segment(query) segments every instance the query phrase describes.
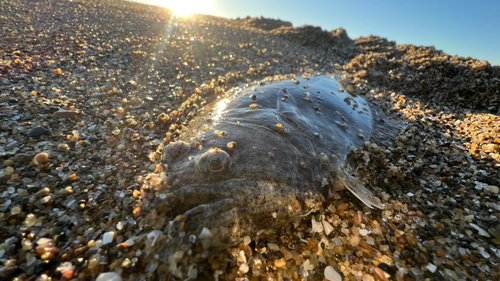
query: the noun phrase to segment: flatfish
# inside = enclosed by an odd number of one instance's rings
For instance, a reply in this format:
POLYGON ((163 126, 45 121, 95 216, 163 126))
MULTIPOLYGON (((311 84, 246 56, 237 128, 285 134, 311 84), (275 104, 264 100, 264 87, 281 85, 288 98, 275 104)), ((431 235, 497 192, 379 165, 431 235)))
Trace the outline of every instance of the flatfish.
POLYGON ((158 213, 168 213, 173 219, 164 231, 167 237, 160 257, 169 264, 172 274, 179 277, 186 275, 188 264, 193 271, 193 262, 201 260, 210 254, 239 242, 245 236, 255 236, 258 231, 283 225, 310 212, 322 201, 341 187, 345 187, 370 208, 383 208, 383 204, 350 173, 349 153, 362 146, 368 141, 388 145, 396 138, 401 129, 401 124, 386 117, 383 112, 360 97, 348 94, 332 76, 305 76, 279 81, 261 82, 247 88, 235 90, 199 110, 197 114, 175 142, 168 144, 163 151, 162 161, 165 168, 161 175, 163 179, 158 190, 168 192, 168 196, 156 197, 155 202, 161 202, 157 209, 158 213))

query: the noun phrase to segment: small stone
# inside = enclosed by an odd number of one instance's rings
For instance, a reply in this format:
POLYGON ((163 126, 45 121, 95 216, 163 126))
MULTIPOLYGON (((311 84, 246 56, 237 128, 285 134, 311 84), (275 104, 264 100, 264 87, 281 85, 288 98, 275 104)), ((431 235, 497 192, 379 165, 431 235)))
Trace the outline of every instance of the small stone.
POLYGON ((245 245, 249 245, 251 242, 251 238, 249 236, 245 236, 243 239, 244 246, 245 245))
POLYGON ((332 239, 333 244, 336 246, 342 246, 343 244, 342 239, 338 238, 340 237, 336 237, 332 239))
POLYGON ((96 281, 122 281, 122 278, 118 273, 114 272, 105 272, 107 273, 102 273, 97 277, 96 281))
POLYGON ((66 152, 70 150, 68 144, 59 144, 57 148, 57 150, 62 152, 66 152))
POLYGON ((323 227, 326 235, 329 235, 334 229, 332 225, 328 222, 326 220, 322 220, 323 227))
POLYGON ((28 227, 30 227, 34 225, 35 225, 36 220, 36 216, 34 214, 30 214, 26 216, 25 223, 28 227))
POLYGON ((347 203, 344 203, 340 204, 337 208, 337 213, 339 213, 339 214, 346 210, 349 206, 347 203))
POLYGON ((62 118, 74 118, 80 114, 80 112, 78 111, 70 111, 64 110, 62 111, 58 111, 54 113, 53 112, 52 118, 57 118, 55 119, 62 118))
POLYGON ((103 236, 102 242, 104 246, 105 245, 112 242, 114 239, 114 234, 116 234, 112 231, 108 232, 106 232, 103 236))
POLYGON ((43 127, 38 127, 34 128, 29 131, 28 132, 28 136, 31 137, 38 137, 45 134, 49 134, 50 131, 47 129, 43 127))
POLYGON ((209 228, 204 227, 198 237, 201 239, 210 238, 210 239, 213 238, 213 235, 209 228))
POLYGON ((479 235, 486 237, 491 237, 486 231, 477 225, 473 223, 469 223, 469 225, 477 230, 479 235))
POLYGON ((244 263, 240 265, 239 270, 242 274, 244 274, 248 272, 249 268, 249 266, 245 263, 244 263))
POLYGON ((272 251, 279 251, 280 249, 278 245, 274 243, 267 243, 268 248, 272 251))
POLYGON ((416 247, 417 247, 417 239, 412 235, 408 235, 406 238, 406 240, 411 246, 416 247))
POLYGON ((315 232, 321 232, 319 233, 323 232, 323 226, 321 222, 315 221, 317 220, 313 217, 311 220, 312 224, 312 230, 313 234, 315 232))
POLYGON ((278 259, 274 261, 274 265, 277 267, 284 267, 286 264, 286 260, 283 258, 279 259, 278 259))
POLYGON ((324 271, 324 277, 330 281, 341 281, 342 279, 341 275, 332 267, 331 266, 327 266, 324 271))
POLYGON ((364 236, 368 235, 369 231, 368 233, 368 230, 364 229, 360 229, 359 232, 360 235, 364 236))
POLYGON ((488 190, 493 193, 496 194, 500 193, 499 192, 499 188, 498 186, 490 185, 487 187, 487 191, 488 190))
POLYGON ((99 262, 100 256, 99 254, 95 254, 91 256, 90 257, 88 261, 88 268, 91 269, 92 269, 97 266, 99 262))
POLYGON ((6 160, 3 162, 4 166, 10 166, 14 165, 15 162, 14 161, 9 159, 10 160, 6 160))
POLYGON ((192 279, 195 279, 196 278, 198 273, 197 268, 193 266, 194 267, 191 267, 188 271, 188 277, 192 279))
POLYGON ((289 251, 285 249, 283 253, 284 255, 285 260, 289 260, 293 258, 293 254, 289 251))
POLYGON ((434 264, 430 263, 428 264, 426 265, 428 266, 426 266, 428 270, 432 273, 433 273, 435 272, 437 268, 434 264))
POLYGON ((40 153, 38 154, 34 157, 33 162, 36 164, 43 164, 47 162, 48 158, 48 154, 46 153, 40 153))
POLYGON ((352 238, 351 236, 350 242, 353 247, 355 247, 359 245, 360 240, 359 236, 353 236, 352 238))
POLYGON ((313 238, 308 239, 308 240, 307 244, 309 249, 312 251, 316 252, 317 250, 318 243, 319 243, 317 239, 313 237, 313 238))
POLYGON ((20 206, 16 206, 11 209, 11 214, 17 215, 18 214, 22 211, 22 210, 20 206))
POLYGON ((17 163, 21 163, 21 164, 32 160, 33 156, 33 154, 21 153, 19 153, 14 156, 14 161, 17 163))
POLYGON ((365 274, 363 277, 362 281, 373 281, 375 280, 373 276, 369 274, 365 274))
POLYGON ((333 249, 334 252, 338 255, 343 256, 344 254, 344 248, 341 246, 335 246, 333 249))

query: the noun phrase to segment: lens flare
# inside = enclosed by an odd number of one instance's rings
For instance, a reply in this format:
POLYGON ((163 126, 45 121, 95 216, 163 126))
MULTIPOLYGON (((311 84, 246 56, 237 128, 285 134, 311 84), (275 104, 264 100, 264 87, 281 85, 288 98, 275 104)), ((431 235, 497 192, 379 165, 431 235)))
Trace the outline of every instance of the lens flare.
POLYGON ((186 16, 197 13, 203 14, 207 14, 211 13, 212 9, 212 0, 155 0, 155 5, 165 7, 173 10, 174 15, 181 16, 186 16))

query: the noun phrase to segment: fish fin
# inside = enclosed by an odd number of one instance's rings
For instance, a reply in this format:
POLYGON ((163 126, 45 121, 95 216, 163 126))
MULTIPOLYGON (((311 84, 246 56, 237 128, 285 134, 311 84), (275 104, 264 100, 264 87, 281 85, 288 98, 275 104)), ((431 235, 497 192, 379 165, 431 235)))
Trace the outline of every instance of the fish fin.
POLYGON ((372 113, 373 128, 371 134, 370 141, 380 146, 390 147, 394 144, 399 134, 403 131, 406 126, 404 123, 394 120, 389 119, 380 108, 370 104, 370 108, 372 113))
POLYGON ((379 198, 373 195, 373 193, 362 185, 357 178, 351 175, 346 171, 344 169, 340 169, 340 172, 338 176, 339 180, 339 184, 342 184, 367 206, 372 209, 375 207, 379 209, 384 209, 386 204, 381 203, 379 198))

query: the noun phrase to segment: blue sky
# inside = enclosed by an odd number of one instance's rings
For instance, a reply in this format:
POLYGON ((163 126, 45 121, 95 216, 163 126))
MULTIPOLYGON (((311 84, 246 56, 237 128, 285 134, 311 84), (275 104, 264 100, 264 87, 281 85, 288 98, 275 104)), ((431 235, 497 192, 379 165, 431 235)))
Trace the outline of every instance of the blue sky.
MULTIPOLYGON (((399 44, 409 44, 429 46, 434 45, 437 49, 442 50, 451 55, 468 56, 481 60, 487 60, 493 65, 500 65, 500 0, 483 1, 441 0, 430 1, 426 0, 373 0, 369 1, 361 0, 311 0, 307 1, 287 0, 204 0, 205 4, 211 1, 211 7, 198 12, 229 18, 252 16, 253 17, 261 16, 289 21, 295 26, 307 24, 320 26, 324 29, 331 30, 340 27, 345 28, 349 36, 354 39, 360 36, 378 35, 395 41, 399 44)), ((134 0, 142 2, 148 2, 167 7, 171 6, 172 1, 152 0, 134 0)), ((174 0, 173 3, 187 3, 192 7, 196 7, 195 0, 174 0)))

